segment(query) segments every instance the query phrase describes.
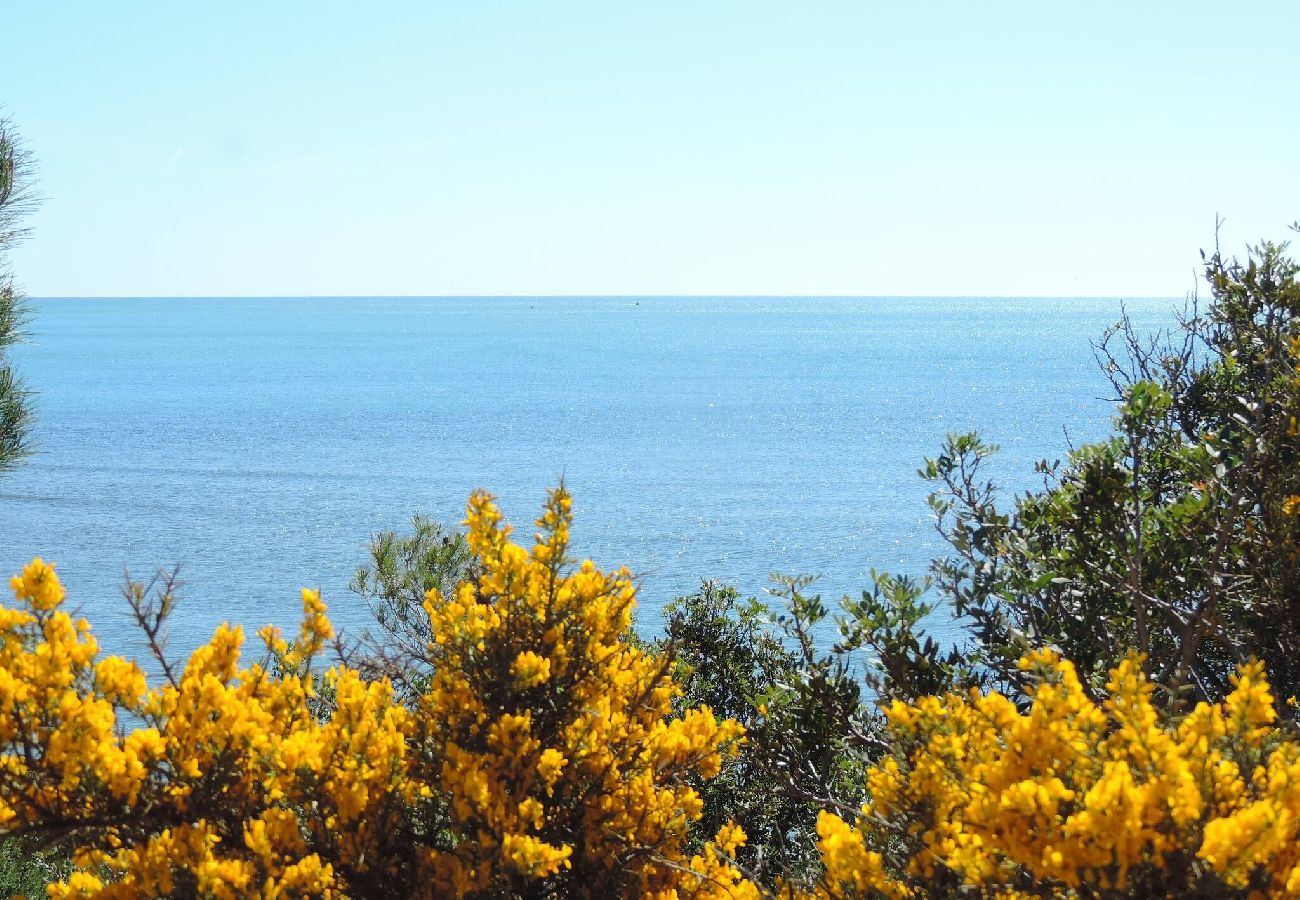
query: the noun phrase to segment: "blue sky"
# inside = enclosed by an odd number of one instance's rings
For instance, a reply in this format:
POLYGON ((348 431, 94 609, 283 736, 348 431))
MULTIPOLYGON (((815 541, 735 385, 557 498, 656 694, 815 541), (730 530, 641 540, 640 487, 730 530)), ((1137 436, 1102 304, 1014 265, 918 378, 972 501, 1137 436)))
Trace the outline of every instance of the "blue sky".
POLYGON ((1193 287, 1197 250, 1213 243, 1215 214, 1225 216, 1224 246, 1290 234, 1284 228, 1300 216, 1300 5, 1293 0, 1244 4, 1176 2, 1077 3, 559 2, 52 2, 6 4, 0 102, 39 160, 44 205, 13 266, 32 295, 600 294, 1181 295, 1193 287))

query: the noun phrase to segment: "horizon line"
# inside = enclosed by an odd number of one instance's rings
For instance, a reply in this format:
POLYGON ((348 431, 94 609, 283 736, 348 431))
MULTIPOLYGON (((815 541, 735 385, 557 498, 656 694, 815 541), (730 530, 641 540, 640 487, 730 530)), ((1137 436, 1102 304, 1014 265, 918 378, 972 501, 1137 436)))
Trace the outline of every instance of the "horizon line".
POLYGON ((1087 294, 872 294, 726 293, 677 294, 581 293, 516 294, 506 293, 444 293, 440 294, 129 294, 112 295, 90 294, 27 294, 29 300, 210 300, 247 299, 288 300, 325 299, 530 299, 539 300, 566 299, 871 299, 938 300, 968 299, 987 300, 1049 300, 1072 299, 1123 300, 1186 300, 1190 295, 1087 294))

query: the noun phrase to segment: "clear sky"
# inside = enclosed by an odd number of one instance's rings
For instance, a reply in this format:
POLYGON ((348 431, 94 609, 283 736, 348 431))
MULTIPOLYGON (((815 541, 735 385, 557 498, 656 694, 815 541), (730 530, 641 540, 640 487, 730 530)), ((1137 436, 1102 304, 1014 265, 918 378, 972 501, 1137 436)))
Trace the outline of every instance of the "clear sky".
POLYGON ((1225 216, 1224 247, 1275 236, 1300 216, 1300 1, 1217 2, 709 2, 268 2, 78 2, 1 0, 0 102, 39 160, 43 204, 32 239, 15 254, 15 271, 32 295, 605 294, 1181 295, 1193 287, 1197 250, 1213 243, 1215 214, 1225 216))

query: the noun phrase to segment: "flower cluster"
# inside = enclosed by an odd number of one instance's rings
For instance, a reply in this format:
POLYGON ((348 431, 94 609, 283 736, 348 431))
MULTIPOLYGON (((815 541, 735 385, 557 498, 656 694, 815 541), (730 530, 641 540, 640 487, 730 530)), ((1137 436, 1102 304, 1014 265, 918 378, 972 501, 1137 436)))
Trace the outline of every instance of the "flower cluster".
POLYGON ((1043 650, 1023 658, 1020 666, 1036 678, 1026 711, 999 694, 953 694, 893 705, 885 711, 897 752, 869 771, 870 801, 850 820, 823 812, 817 830, 826 871, 821 895, 910 897, 961 890, 1000 896, 1071 896, 1103 890, 1125 896, 1271 894, 1300 892, 1300 745, 1275 726, 1274 702, 1260 663, 1247 664, 1233 679, 1233 691, 1221 704, 1201 704, 1178 721, 1159 713, 1139 657, 1130 657, 1112 671, 1104 702, 1088 698, 1071 664, 1043 650))

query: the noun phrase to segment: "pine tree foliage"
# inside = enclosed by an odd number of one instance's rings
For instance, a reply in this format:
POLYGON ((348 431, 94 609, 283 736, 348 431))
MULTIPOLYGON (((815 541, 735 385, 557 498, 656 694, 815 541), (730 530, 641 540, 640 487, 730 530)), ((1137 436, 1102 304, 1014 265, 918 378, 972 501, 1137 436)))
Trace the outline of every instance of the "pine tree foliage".
POLYGON ((14 372, 9 356, 12 346, 22 339, 26 312, 25 299, 12 274, 9 257, 10 249, 27 234, 22 223, 37 201, 32 189, 32 159, 7 119, 0 119, 0 472, 9 470, 28 453, 32 415, 30 394, 14 372))

